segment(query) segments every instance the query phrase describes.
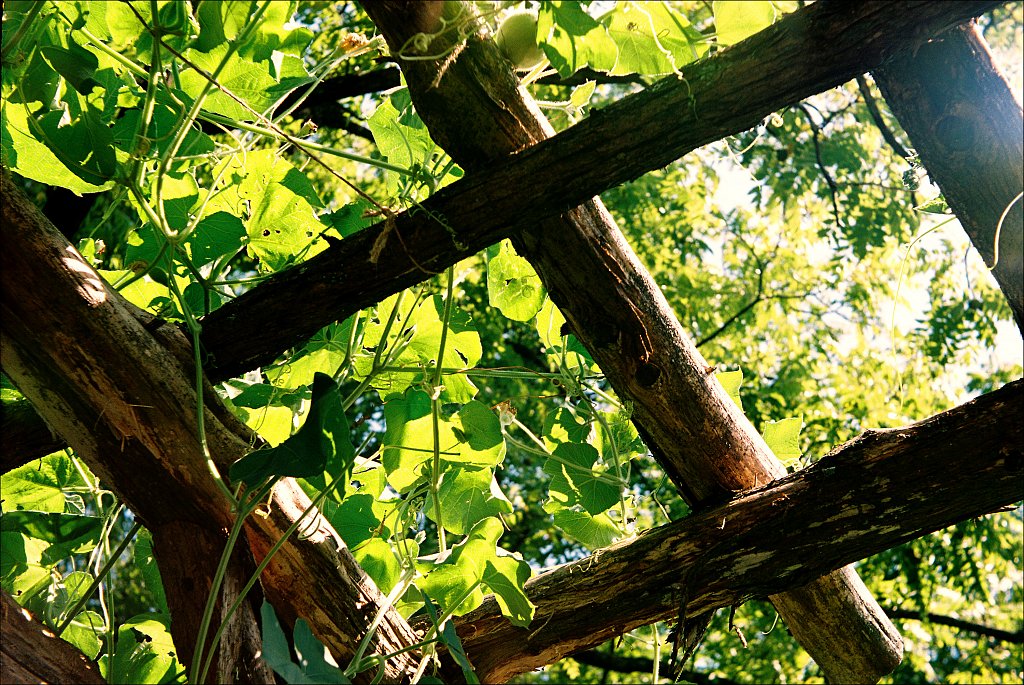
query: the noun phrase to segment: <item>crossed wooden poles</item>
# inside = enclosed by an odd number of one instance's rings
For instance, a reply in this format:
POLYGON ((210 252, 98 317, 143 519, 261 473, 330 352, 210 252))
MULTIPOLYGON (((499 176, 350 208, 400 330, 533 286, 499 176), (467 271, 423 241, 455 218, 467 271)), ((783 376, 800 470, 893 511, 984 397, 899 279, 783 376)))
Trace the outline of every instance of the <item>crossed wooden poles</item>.
MULTIPOLYGON (((207 377, 217 381, 267 362, 327 324, 421 280, 484 247, 508 236, 532 263, 579 339, 586 344, 618 393, 634 401, 634 421, 655 456, 688 501, 700 511, 784 475, 784 470, 707 370, 651 278, 630 249, 594 194, 668 163, 696 147, 751 127, 775 110, 843 82, 998 4, 994 2, 818 4, 793 14, 762 33, 614 105, 556 137, 490 42, 472 35, 464 47, 436 39, 431 52, 461 51, 453 61, 400 61, 418 110, 434 137, 467 171, 467 177, 387 225, 369 228, 299 266, 277 275, 203 321, 207 377), (809 59, 808 50, 825 43, 828 53, 809 59), (383 231, 391 231, 382 251, 373 251, 383 231), (295 308, 296 292, 312 306, 295 308)), ((90 315, 79 308, 41 322, 33 310, 5 305, 3 365, 48 420, 153 528, 165 582, 192 582, 203 575, 170 552, 186 536, 202 541, 201 549, 217 549, 218 533, 202 528, 206 517, 226 524, 229 514, 213 489, 197 495, 194 483, 205 467, 190 443, 170 450, 157 431, 139 436, 137 408, 158 401, 146 384, 126 376, 90 394, 71 387, 74 370, 35 348, 65 319, 90 315), (119 447, 150 465, 152 477, 170 479, 169 498, 147 499, 151 485, 108 458, 119 447), (107 393, 131 386, 134 401, 109 414, 107 393), (169 516, 177 497, 181 518, 169 516)), ((873 682, 900 662, 901 639, 852 570, 844 568, 801 588, 770 596, 796 636, 834 682, 873 682)), ((339 657, 352 652, 351 634, 367 623, 360 611, 341 611, 341 619, 309 603, 295 605, 299 592, 323 591, 322 581, 305 578, 294 588, 296 575, 339 574, 359 590, 333 595, 330 605, 375 606, 380 601, 344 548, 332 553, 333 539, 291 541, 263 579, 265 593, 290 607, 286 623, 302 615, 339 657)), ((979 201, 970 187, 941 186, 977 245, 995 234, 989 205, 1012 200, 1002 188, 1020 187, 1020 156, 1012 158, 1014 140, 986 119, 960 116, 1001 150, 1008 146, 990 198, 979 201)), ((466 647, 484 679, 504 678, 580 648, 580 642, 526 632, 505 653, 467 635, 466 647)), ((374 2, 366 8, 393 48, 416 32, 432 32, 429 3, 374 2)), ((109 315, 137 341, 149 331, 170 354, 166 362, 189 378, 187 343, 126 307, 107 301, 92 308, 122 307, 109 315)), ((1009 243, 994 271, 1020 323, 1020 205, 1004 226, 1009 243)), ((304 504, 302 495, 286 488, 276 502, 281 519, 246 526, 250 550, 257 560, 304 504)), ((911 94, 899 101, 900 88, 917 78, 915 57, 896 57, 878 79, 885 92, 909 111, 918 104, 911 94)), ((230 673, 232 659, 251 665, 249 681, 265 675, 257 663, 258 639, 239 627, 219 673, 230 673)), ((217 459, 226 464, 244 447, 245 430, 213 408, 223 451, 217 459)), ((415 641, 405 622, 389 611, 380 644, 393 650, 415 641)), ((82 274, 54 247, 23 256, 82 274)), ((973 64, 985 62, 970 31, 946 33, 950 45, 966 44, 973 64)), ((925 152, 932 140, 904 122, 931 173, 942 160, 925 152)), ((195 607, 183 600, 173 608, 182 636, 188 633, 195 607)), ((45 225, 39 216, 4 209, 4 224, 45 225)), ((388 678, 401 679, 410 662, 400 657, 389 663, 388 678)), ((195 428, 183 418, 166 435, 186 435, 195 428)), ((170 393, 188 407, 188 385, 178 383, 170 393)), ((112 333, 101 326, 80 331, 94 340, 112 333)), ((1019 106, 996 109, 998 116, 1021 119, 1019 106)), ((46 271, 28 274, 20 261, 11 270, 38 282, 46 271)), ((1000 468, 1019 471, 1019 451, 1000 468)), ((235 568, 241 578, 252 561, 241 558, 235 568)), ((5 275, 5 289, 24 287, 5 275)), ((444 12, 470 11, 449 2, 444 12)), ((4 196, 16 194, 5 178, 4 196)))

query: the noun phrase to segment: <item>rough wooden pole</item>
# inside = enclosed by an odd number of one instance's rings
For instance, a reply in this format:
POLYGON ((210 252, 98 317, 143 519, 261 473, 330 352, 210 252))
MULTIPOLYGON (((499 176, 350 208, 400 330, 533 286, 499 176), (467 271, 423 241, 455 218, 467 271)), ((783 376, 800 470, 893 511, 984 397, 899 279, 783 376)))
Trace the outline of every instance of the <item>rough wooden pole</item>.
POLYGON ((1019 329, 1024 332, 1024 200, 1020 195, 1024 187, 1024 117, 1021 106, 997 66, 976 26, 972 23, 952 29, 913 52, 895 57, 872 74, 893 113, 906 131, 927 172, 937 185, 1007 298, 1019 329))
MULTIPOLYGON (((690 339, 685 335, 660 289, 629 247, 602 203, 596 198, 555 219, 543 221, 513 237, 518 251, 532 263, 551 297, 565 315, 577 337, 587 346, 619 395, 634 401, 633 420, 645 441, 687 501, 698 507, 719 502, 735 492, 762 485, 785 474, 785 469, 721 387, 690 339)), ((437 32, 442 10, 446 25, 465 24, 475 10, 467 3, 412 3, 383 1, 365 3, 366 10, 384 35, 406 77, 415 106, 434 138, 470 175, 501 162, 510 155, 555 134, 491 41, 477 31, 469 31, 468 41, 452 30, 436 35, 425 53, 445 55, 439 60, 404 60, 401 54, 415 34, 437 32)), ((902 641, 892 624, 851 568, 843 568, 798 590, 771 598, 798 640, 834 682, 874 682, 894 668, 902 658, 902 641)), ((791 30, 801 32, 809 45, 815 41, 815 20, 826 26, 831 8, 813 7, 789 18, 791 30)), ((594 163, 611 164, 613 160, 599 159, 594 163)))
MULTIPOLYGON (((178 330, 133 307, 109 286, 4 173, 0 178, 3 248, 0 253, 2 343, 0 363, 21 391, 99 477, 151 529, 172 615, 171 630, 182 662, 189 665, 211 581, 234 517, 230 502, 213 481, 198 437, 191 346, 178 330)), ((260 580, 287 625, 301 616, 338 659, 351 658, 384 599, 325 520, 314 517, 316 534, 289 538, 260 580)), ((258 597, 254 593, 230 621, 210 678, 219 682, 273 682, 274 675, 261 658, 258 597)), ((251 516, 246 523, 246 537, 257 562, 310 502, 291 479, 283 479, 275 489, 268 516, 251 516)), ((208 449, 221 472, 250 449, 250 434, 207 387, 204 417, 208 449)), ((386 611, 373 653, 394 653, 418 641, 407 622, 392 608, 386 611)), ((242 544, 230 566, 220 609, 227 608, 254 568, 248 550, 242 544)), ((385 676, 396 681, 415 670, 416 655, 406 652, 387 661, 385 676)))

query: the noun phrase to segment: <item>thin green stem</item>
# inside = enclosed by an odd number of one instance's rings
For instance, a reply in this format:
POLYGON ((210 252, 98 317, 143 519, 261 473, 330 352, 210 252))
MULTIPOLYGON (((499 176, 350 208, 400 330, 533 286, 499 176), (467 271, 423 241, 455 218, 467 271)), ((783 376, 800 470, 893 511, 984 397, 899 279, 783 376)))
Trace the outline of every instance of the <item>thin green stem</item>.
POLYGON ((6 44, 0 52, 0 61, 6 62, 9 55, 18 45, 37 15, 45 4, 41 2, 36 2, 31 5, 22 22, 6 44))
POLYGON ((65 617, 56 630, 56 634, 60 636, 77 615, 81 609, 103 581, 113 567, 117 560, 143 526, 137 519, 132 527, 118 546, 107 559, 84 593, 67 612, 65 617))

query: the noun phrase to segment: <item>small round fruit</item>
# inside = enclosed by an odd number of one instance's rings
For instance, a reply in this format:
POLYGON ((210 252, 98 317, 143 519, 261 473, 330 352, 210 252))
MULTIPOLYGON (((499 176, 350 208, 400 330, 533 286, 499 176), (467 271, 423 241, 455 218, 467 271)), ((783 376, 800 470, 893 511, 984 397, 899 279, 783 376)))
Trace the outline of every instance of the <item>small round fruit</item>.
POLYGON ((495 42, 509 60, 515 64, 518 69, 525 70, 532 69, 544 59, 544 54, 537 44, 537 16, 529 11, 519 11, 508 15, 501 24, 495 37, 495 42))

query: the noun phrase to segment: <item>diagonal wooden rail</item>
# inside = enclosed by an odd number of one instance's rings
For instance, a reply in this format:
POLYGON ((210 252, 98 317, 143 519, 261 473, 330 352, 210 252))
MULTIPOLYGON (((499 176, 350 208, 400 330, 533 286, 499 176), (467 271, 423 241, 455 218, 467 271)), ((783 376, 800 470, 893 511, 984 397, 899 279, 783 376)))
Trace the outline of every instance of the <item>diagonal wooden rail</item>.
MULTIPOLYGON (((699 509, 722 501, 735 492, 762 485, 786 474, 782 465, 717 382, 707 364, 682 329, 656 283, 635 256, 601 202, 593 198, 557 218, 543 221, 512 235, 518 251, 530 261, 574 331, 599 364, 618 394, 633 401, 633 422, 684 498, 699 509)), ((439 6, 382 1, 365 3, 366 10, 385 37, 404 74, 417 111, 438 143, 471 175, 500 163, 508 156, 555 134, 493 43, 471 32, 465 43, 457 32, 438 30, 476 17, 472 5, 452 2, 439 6), (412 44, 416 33, 432 38, 424 54, 443 55, 438 59, 404 59, 399 50, 412 44)), ((897 631, 850 566, 842 568, 793 591, 770 597, 791 631, 833 682, 874 682, 894 668, 902 658, 902 642, 897 631)), ((778 36, 797 27, 813 42, 813 19, 828 21, 831 7, 790 17, 790 26, 777 26, 778 36)), ((688 83, 689 108, 699 110, 704 103, 701 83, 688 83)), ((591 166, 614 166, 617 161, 599 153, 588 158, 591 166)), ((678 117, 677 112, 662 112, 669 121, 678 117)), ((483 654, 468 652, 471 658, 487 658, 483 654)), ((533 201, 528 194, 521 196, 524 204, 533 201)))
MULTIPOLYGON (((799 25, 788 18, 775 27, 711 58, 683 67, 681 79, 666 78, 642 92, 627 97, 577 125, 510 158, 508 162, 450 186, 413 211, 400 213, 393 224, 379 223, 352 236, 314 258, 265 281, 204 319, 202 341, 207 357, 205 369, 212 382, 221 381, 270 362, 329 323, 344 318, 432 275, 426 270, 439 271, 524 227, 573 207, 599 193, 673 161, 700 146, 753 127, 772 112, 876 67, 900 45, 912 50, 934 35, 1001 3, 999 2, 857 5, 821 18, 799 14, 799 25), (831 49, 807 60, 808 36, 831 49), (376 260, 369 259, 384 230, 393 234, 376 260), (700 85, 700 92, 691 91, 690 84, 700 85)), ((60 448, 40 419, 29 412, 4 412, 1 465, 4 471, 60 448)))
POLYGON ((503 618, 493 597, 472 612, 455 620, 457 631, 483 682, 497 682, 597 645, 635 627, 673 618, 678 606, 680 571, 691 568, 689 595, 694 611, 723 607, 813 579, 817 575, 959 521, 1019 502, 1024 468, 1024 380, 1018 380, 997 391, 914 424, 895 429, 868 432, 839 447, 811 466, 760 489, 737 496, 725 505, 658 528, 531 579, 525 589, 537 608, 534 627, 519 629, 503 618), (972 475, 969 482, 951 480, 947 474, 962 471, 966 464, 972 475))

